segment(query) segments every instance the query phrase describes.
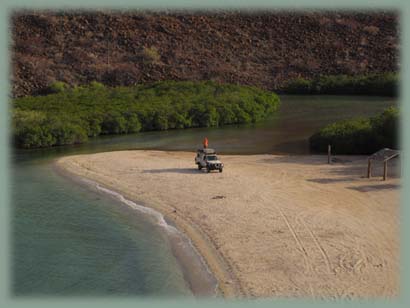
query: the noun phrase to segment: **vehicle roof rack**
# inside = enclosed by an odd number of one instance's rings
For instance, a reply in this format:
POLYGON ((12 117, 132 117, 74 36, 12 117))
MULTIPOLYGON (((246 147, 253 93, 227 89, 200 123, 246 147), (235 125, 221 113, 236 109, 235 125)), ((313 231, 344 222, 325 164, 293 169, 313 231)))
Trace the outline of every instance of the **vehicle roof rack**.
POLYGON ((210 148, 207 148, 203 149, 198 149, 198 152, 202 152, 206 154, 216 154, 215 150, 210 148))

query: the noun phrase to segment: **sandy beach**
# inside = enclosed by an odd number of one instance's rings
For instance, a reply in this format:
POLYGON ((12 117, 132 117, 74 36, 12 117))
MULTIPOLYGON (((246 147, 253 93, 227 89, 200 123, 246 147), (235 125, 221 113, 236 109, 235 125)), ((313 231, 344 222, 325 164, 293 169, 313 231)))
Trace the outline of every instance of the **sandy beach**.
POLYGON ((224 173, 209 173, 197 170, 194 161, 195 153, 151 151, 120 151, 60 158, 56 163, 58 167, 69 173, 95 181, 106 187, 121 193, 128 198, 157 210, 189 236, 197 249, 204 258, 218 281, 221 292, 226 297, 374 298, 393 297, 399 295, 399 210, 400 184, 398 159, 389 164, 389 179, 382 182, 380 167, 376 167, 370 180, 366 178, 367 159, 363 156, 342 156, 329 165, 326 156, 233 155, 220 155, 225 166, 224 173))

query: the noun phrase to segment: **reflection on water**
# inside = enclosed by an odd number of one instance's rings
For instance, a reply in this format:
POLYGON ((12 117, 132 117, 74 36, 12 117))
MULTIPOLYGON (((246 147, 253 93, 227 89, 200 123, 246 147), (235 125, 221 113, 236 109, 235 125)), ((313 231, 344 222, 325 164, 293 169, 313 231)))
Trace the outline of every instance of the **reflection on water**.
POLYGON ((326 125, 338 120, 361 116, 365 117, 373 116, 386 108, 397 104, 397 100, 393 98, 377 97, 308 96, 281 96, 281 106, 279 112, 260 123, 252 125, 235 125, 218 128, 203 128, 176 130, 157 132, 147 132, 130 135, 98 137, 86 144, 73 146, 56 147, 51 149, 41 149, 17 152, 28 154, 31 160, 33 157, 44 158, 55 156, 116 150, 139 149, 179 150, 193 151, 202 144, 203 137, 207 136, 210 141, 210 147, 216 148, 220 153, 243 154, 273 153, 309 154, 308 138, 316 131, 326 125))

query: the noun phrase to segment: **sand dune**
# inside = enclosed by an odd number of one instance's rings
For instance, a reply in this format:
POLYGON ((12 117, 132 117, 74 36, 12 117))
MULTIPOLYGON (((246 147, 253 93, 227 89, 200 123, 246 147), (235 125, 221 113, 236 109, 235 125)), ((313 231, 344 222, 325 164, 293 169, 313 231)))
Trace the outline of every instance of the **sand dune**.
POLYGON ((365 157, 342 157, 335 163, 328 165, 324 156, 292 156, 258 155, 244 156, 222 155, 221 159, 225 165, 224 173, 207 173, 196 170, 194 163, 194 153, 149 151, 122 151, 66 157, 58 160, 57 165, 68 172, 94 180, 158 210, 174 221, 179 228, 188 234, 214 273, 225 296, 266 297, 306 297, 321 298, 390 297, 397 296, 399 291, 399 203, 400 181, 398 174, 398 160, 389 170, 391 177, 386 181, 381 181, 381 168, 373 172, 376 177, 369 179, 365 178, 367 162, 365 157))

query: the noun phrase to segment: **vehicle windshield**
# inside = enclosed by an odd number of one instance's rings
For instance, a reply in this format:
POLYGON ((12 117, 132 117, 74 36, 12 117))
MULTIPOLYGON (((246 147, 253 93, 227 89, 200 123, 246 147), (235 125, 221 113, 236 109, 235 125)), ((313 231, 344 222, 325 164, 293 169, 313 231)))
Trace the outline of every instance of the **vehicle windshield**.
POLYGON ((209 155, 211 156, 206 156, 206 160, 211 161, 217 160, 217 156, 215 155, 209 155))

